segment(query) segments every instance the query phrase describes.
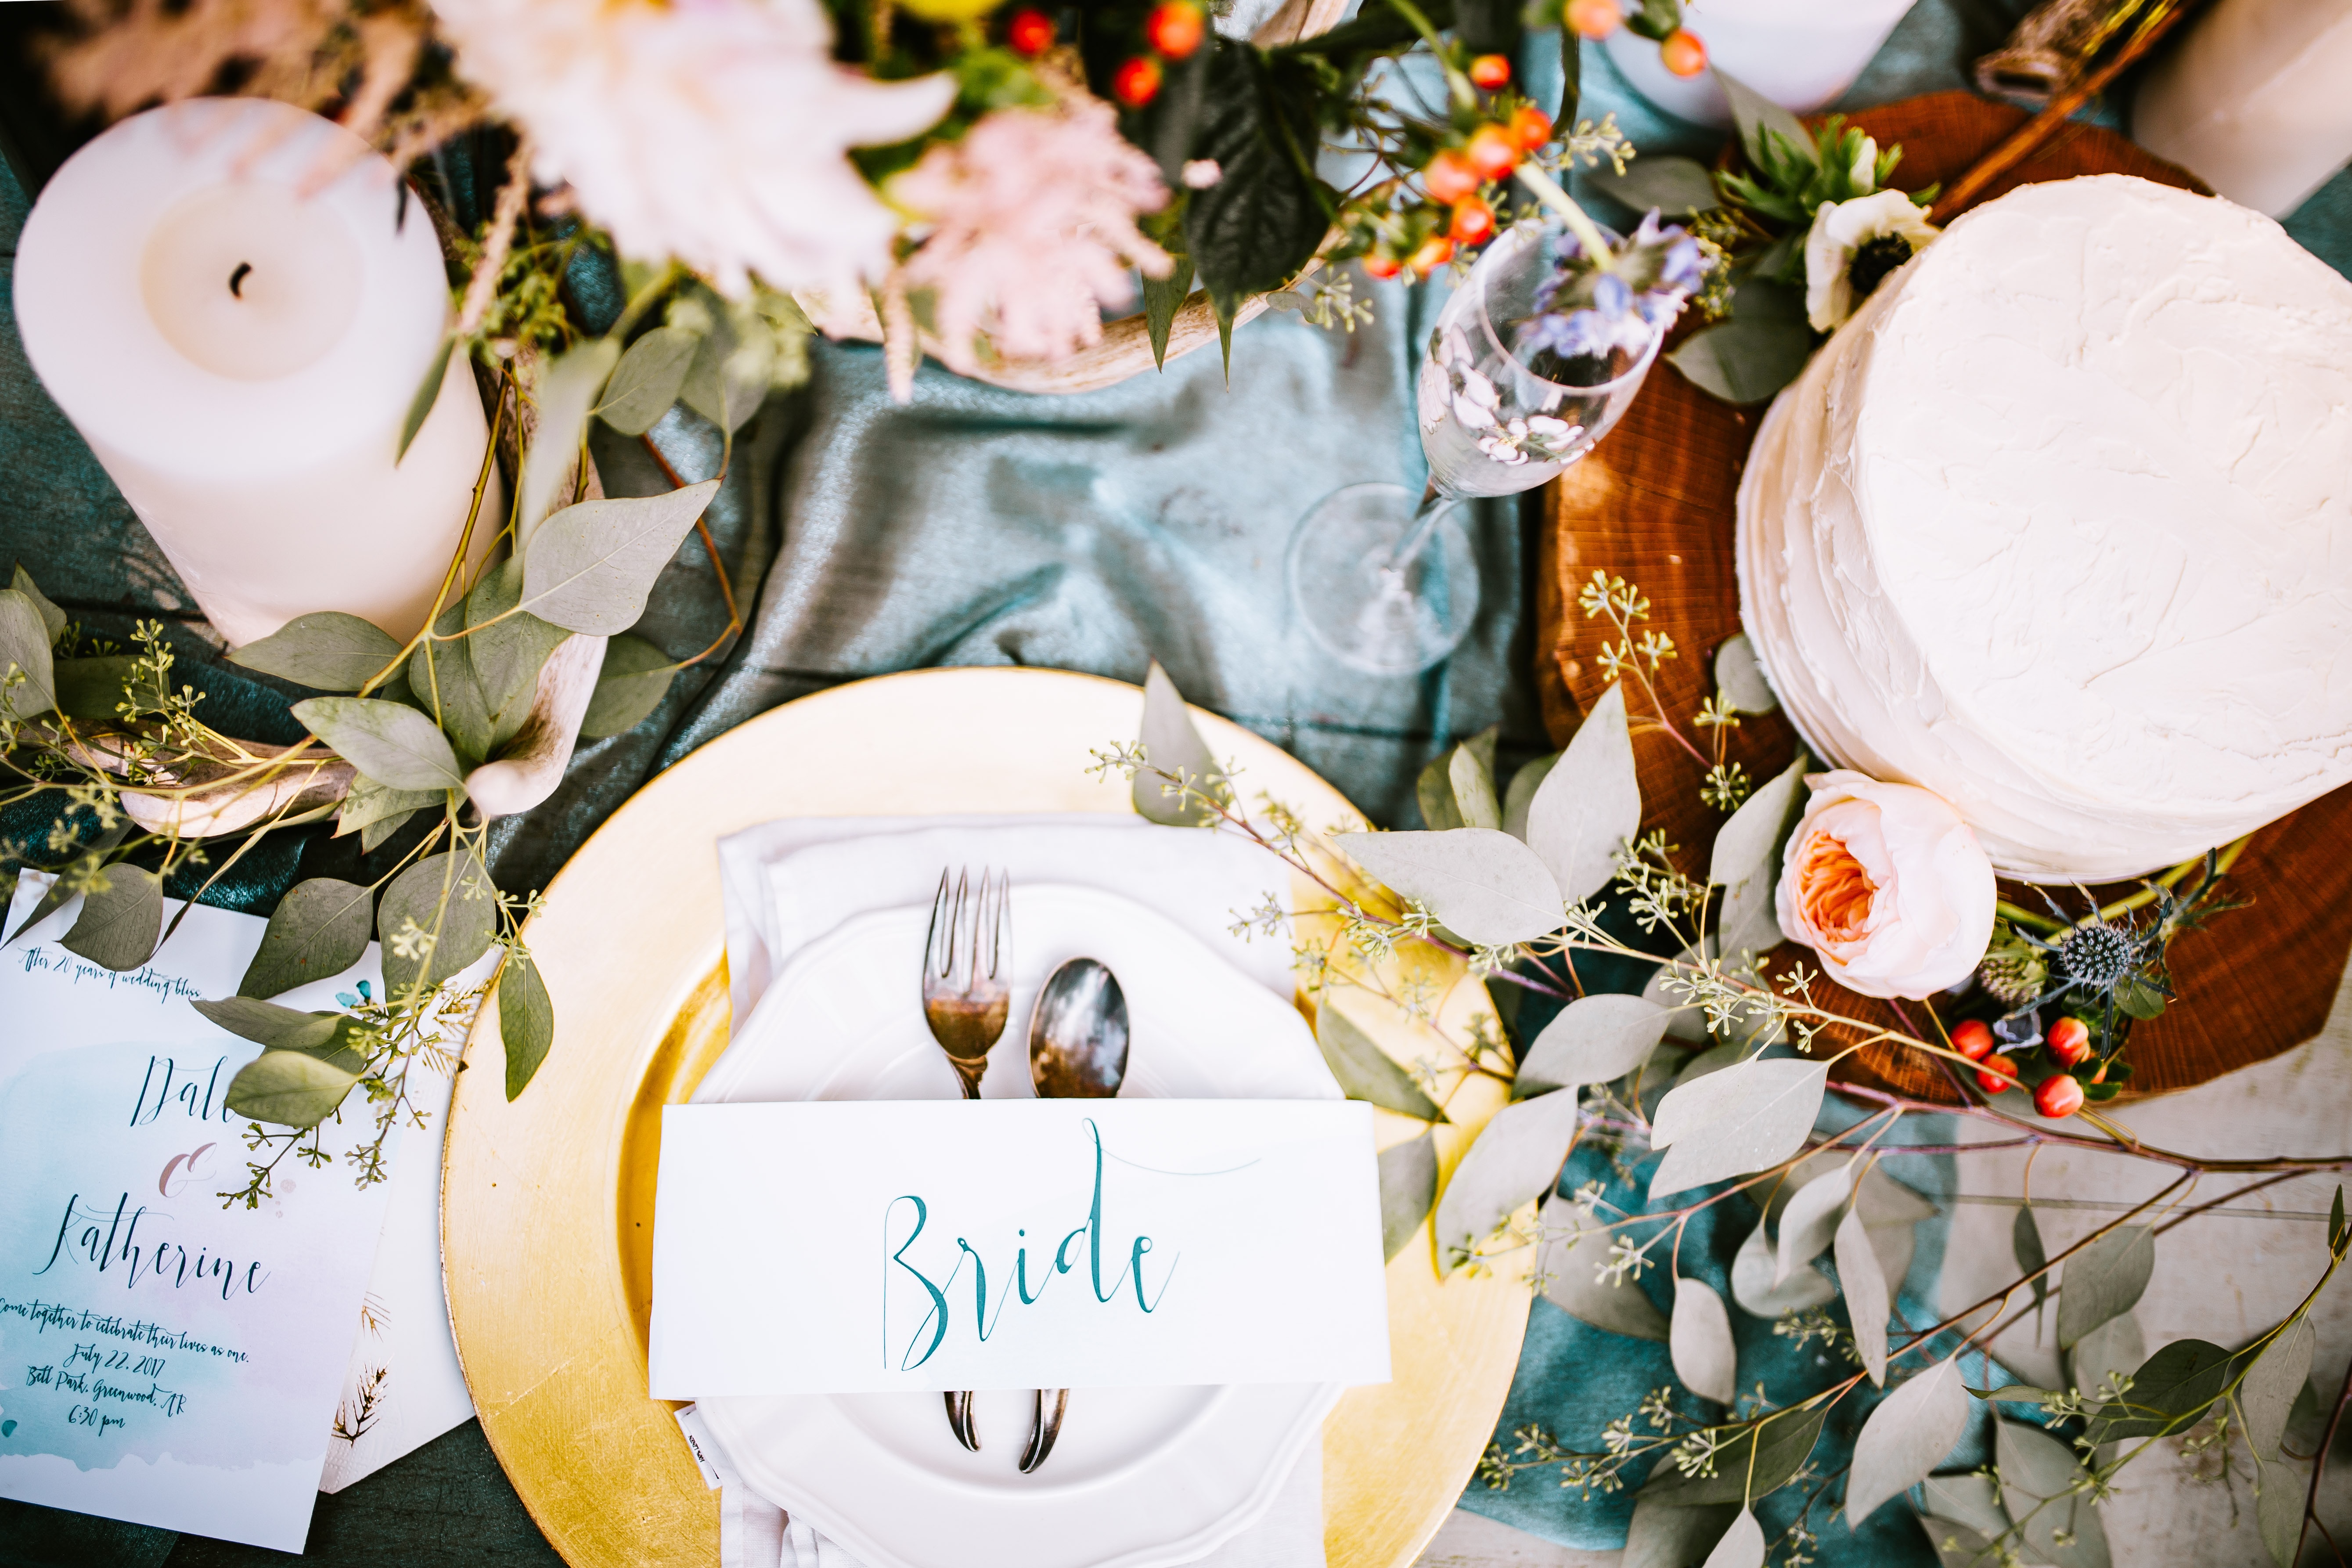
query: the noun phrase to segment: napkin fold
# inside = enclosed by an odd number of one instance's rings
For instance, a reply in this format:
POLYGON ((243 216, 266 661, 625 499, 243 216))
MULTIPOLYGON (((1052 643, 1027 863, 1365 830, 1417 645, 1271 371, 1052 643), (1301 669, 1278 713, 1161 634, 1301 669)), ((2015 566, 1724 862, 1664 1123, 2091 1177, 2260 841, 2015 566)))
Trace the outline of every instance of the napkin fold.
MULTIPOLYGON (((1233 929, 1271 894, 1286 904, 1287 868, 1237 835, 1207 829, 1163 827, 1132 816, 1051 815, 798 818, 761 825, 719 841, 733 1018, 747 1020, 774 975, 798 949, 860 913, 931 902, 943 868, 996 868, 1020 884, 1065 883, 1098 888, 1141 902, 1197 937, 1240 971, 1287 1000, 1294 989, 1286 930, 1246 941, 1233 929)), ((745 1483, 689 1405, 679 1413, 681 1428, 721 1500, 721 1568, 863 1568, 859 1562, 822 1533, 821 1521, 789 1516, 745 1483)), ((1265 1514, 1234 1538, 1195 1561, 1203 1568, 1322 1568, 1324 1562, 1320 1448, 1316 1444, 1302 1454, 1265 1514)))

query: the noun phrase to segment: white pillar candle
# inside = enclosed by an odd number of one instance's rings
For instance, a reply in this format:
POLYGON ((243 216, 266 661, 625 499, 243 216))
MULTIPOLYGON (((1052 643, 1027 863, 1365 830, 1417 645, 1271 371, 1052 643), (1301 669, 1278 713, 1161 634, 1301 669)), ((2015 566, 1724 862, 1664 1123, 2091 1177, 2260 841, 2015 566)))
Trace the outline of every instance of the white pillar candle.
MULTIPOLYGON (((403 458, 399 435, 449 324, 449 289, 434 225, 387 163, 333 123, 281 102, 250 100, 199 100, 137 115, 112 127, 68 159, 41 193, 19 239, 13 298, 28 359, 218 629, 234 647, 265 637, 300 613, 333 609, 359 615, 404 639, 421 626, 462 532, 488 436, 479 397, 463 356, 453 356, 432 410, 403 458), (322 185, 320 172, 339 153, 349 165, 322 185)), ((481 551, 505 521, 495 488, 474 534, 481 551)))
MULTIPOLYGON (((1801 115, 1831 103, 1852 85, 1916 0, 1685 0, 1684 25, 1705 42, 1709 61, 1764 97, 1801 115)), ((1664 69, 1656 43, 1621 26, 1604 44, 1612 61, 1643 97, 1671 114, 1701 124, 1727 129, 1734 123, 1727 99, 1709 70, 1684 79, 1664 69)), ((1639 8, 1628 0, 1626 12, 1639 8)))
POLYGON ((2152 68, 2133 103, 2133 134, 2147 149, 2200 176, 2221 195, 2277 218, 2290 214, 2352 158, 2352 0, 2221 0, 2189 26, 2184 37, 2152 68))

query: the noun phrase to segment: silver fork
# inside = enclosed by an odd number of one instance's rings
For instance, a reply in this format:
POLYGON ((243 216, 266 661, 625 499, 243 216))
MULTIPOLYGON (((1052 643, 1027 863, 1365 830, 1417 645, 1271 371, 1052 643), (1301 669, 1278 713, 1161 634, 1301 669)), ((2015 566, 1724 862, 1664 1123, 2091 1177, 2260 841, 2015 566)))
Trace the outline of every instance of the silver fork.
MULTIPOLYGON (((977 1100, 989 1050, 1003 1035, 1009 1015, 1012 957, 1009 927, 1009 878, 984 869, 975 893, 967 869, 942 873, 929 928, 922 979, 925 1021, 955 1069, 965 1099, 977 1100)), ((972 1423, 971 1392, 950 1391, 943 1396, 951 1430, 963 1446, 975 1453, 981 1446, 972 1423)))

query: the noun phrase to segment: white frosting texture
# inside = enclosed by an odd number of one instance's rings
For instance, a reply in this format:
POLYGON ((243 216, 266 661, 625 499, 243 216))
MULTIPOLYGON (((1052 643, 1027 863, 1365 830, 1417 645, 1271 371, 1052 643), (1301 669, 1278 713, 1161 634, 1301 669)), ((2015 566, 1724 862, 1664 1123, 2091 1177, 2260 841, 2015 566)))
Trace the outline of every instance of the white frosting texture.
POLYGON ((1742 616, 1782 702, 1816 752, 1844 766, 1936 791, 1960 810, 2001 873, 2042 881, 2110 881, 2179 862, 2262 826, 2352 779, 2352 284, 2299 247, 2271 220, 2235 205, 2122 175, 2029 185, 1969 214, 1884 284, 1769 411, 1738 491, 1742 616))

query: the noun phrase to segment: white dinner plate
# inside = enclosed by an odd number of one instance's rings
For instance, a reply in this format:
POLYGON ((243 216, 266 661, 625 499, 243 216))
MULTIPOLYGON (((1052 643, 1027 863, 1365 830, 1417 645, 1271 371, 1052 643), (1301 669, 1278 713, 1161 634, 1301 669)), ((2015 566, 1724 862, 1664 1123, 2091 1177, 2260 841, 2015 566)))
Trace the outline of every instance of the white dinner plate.
MULTIPOLYGON (((977 1454, 955 1442, 937 1393, 709 1398, 698 1407, 747 1482, 778 1506, 801 1516, 873 1568, 1166 1568, 1198 1559, 1254 1523, 1270 1504, 1342 1391, 1338 1385, 1297 1384, 1076 1390, 1050 1461, 1032 1477, 1016 1468, 1033 1404, 1024 1390, 976 1394, 977 1454)), ((1066 958, 1093 956, 1115 973, 1129 1003, 1132 1040, 1123 1097, 1301 1100, 1341 1096, 1297 1010, 1238 972, 1180 927, 1139 904, 1092 888, 1044 884, 1013 889, 1012 1020, 982 1082, 983 1097, 1029 1097, 1025 1025, 1039 984, 1066 958)), ((920 1015, 919 974, 930 910, 927 905, 856 915, 789 958, 693 1098, 699 1103, 808 1099, 956 1099, 957 1079, 920 1015)))

